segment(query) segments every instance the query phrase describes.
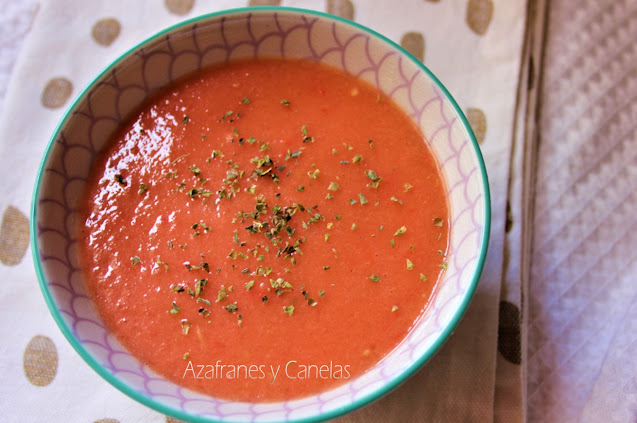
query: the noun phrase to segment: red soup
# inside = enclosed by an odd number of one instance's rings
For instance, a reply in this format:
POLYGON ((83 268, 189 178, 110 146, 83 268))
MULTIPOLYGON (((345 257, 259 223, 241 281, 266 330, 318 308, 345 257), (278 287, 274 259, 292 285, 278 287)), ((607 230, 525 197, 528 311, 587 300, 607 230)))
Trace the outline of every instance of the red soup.
POLYGON ((161 375, 183 386, 228 400, 264 402, 299 398, 331 389, 369 370, 401 342, 424 311, 444 270, 449 231, 447 202, 439 167, 415 125, 385 96, 366 83, 340 71, 311 62, 273 59, 241 62, 214 68, 173 85, 153 98, 121 131, 99 158, 89 182, 84 202, 81 250, 89 291, 106 325, 129 351, 161 375))

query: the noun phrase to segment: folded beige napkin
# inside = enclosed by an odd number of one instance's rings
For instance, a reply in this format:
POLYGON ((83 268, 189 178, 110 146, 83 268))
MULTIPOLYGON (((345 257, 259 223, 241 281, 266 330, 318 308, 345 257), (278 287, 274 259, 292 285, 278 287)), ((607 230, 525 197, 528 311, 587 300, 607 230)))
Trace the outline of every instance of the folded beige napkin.
POLYGON ((0 415, 7 421, 123 422, 130 421, 164 422, 170 419, 126 397, 95 374, 67 343, 53 321, 39 291, 30 255, 27 251, 29 206, 35 175, 48 138, 70 102, 99 71, 128 48, 162 28, 198 14, 251 4, 275 4, 304 7, 338 14, 375 29, 407 48, 436 74, 456 98, 472 124, 484 154, 491 186, 493 220, 490 249, 482 278, 469 309, 453 335, 431 362, 394 392, 374 404, 345 417, 341 421, 363 422, 492 422, 499 416, 511 416, 509 422, 519 421, 523 413, 522 397, 496 397, 496 363, 506 385, 521 391, 520 340, 521 283, 517 283, 501 294, 506 272, 503 264, 510 165, 513 155, 515 114, 526 14, 526 3, 488 0, 449 1, 315 0, 281 1, 240 1, 166 0, 89 2, 82 0, 44 0, 39 3, 6 94, 0 126, 0 246, 0 312, 3 319, 0 370, 5 383, 0 384, 0 415), (508 305, 500 306, 501 295, 508 305), (498 353, 498 333, 502 344, 498 353))

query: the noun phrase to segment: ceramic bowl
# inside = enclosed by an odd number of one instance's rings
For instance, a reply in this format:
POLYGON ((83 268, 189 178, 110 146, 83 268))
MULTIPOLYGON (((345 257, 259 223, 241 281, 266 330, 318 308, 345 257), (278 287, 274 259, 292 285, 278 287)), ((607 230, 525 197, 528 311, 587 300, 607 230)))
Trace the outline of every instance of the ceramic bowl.
POLYGON ((478 145, 463 113, 439 80, 419 61, 382 35, 352 22, 321 13, 296 9, 267 7, 230 10, 198 17, 166 29, 129 50, 97 76, 78 96, 57 127, 45 152, 35 187, 32 206, 32 250, 41 289, 52 314, 67 339, 84 360, 102 377, 130 397, 161 412, 185 421, 318 421, 344 414, 373 401, 397 386, 427 362, 449 336, 466 309, 477 284, 485 258, 489 232, 490 208, 487 177, 478 145), (159 376, 124 349, 105 327, 87 294, 78 260, 77 204, 96 156, 127 117, 153 93, 181 77, 212 65, 239 59, 260 57, 304 58, 336 67, 367 81, 393 99, 418 125, 439 161, 446 181, 451 227, 448 269, 429 308, 406 338, 393 352, 365 374, 328 392, 287 402, 259 403, 231 402, 187 390, 159 376))

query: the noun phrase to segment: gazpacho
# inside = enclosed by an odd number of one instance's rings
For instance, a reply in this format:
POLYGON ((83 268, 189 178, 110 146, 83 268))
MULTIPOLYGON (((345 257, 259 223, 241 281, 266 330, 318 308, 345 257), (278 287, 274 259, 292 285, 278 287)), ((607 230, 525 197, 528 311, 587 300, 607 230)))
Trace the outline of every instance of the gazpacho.
POLYGON ((386 96, 366 82, 328 66, 304 60, 262 59, 236 62, 202 71, 158 93, 126 124, 98 158, 83 201, 81 253, 87 287, 106 326, 128 350, 156 372, 181 385, 214 396, 236 401, 268 402, 298 398, 325 391, 365 373, 395 348, 425 311, 438 282, 444 275, 449 234, 448 207, 440 167, 415 124, 386 96))

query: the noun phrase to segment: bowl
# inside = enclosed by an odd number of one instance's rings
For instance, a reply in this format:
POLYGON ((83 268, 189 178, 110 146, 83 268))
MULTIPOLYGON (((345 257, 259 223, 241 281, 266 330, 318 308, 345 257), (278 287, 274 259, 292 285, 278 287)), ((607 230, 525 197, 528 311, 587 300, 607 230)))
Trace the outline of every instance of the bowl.
POLYGON ((169 28, 135 46, 106 68, 82 91, 63 117, 47 146, 35 185, 31 214, 32 252, 41 289, 51 313, 65 336, 76 351, 99 375, 128 396, 158 411, 185 421, 321 421, 352 411, 378 398, 399 385, 429 360, 449 336, 465 311, 478 282, 486 254, 490 223, 490 206, 487 176, 479 148, 465 116, 446 89, 425 66, 407 52, 380 34, 352 22, 319 12, 281 7, 264 7, 228 10, 191 19, 169 28), (451 225, 448 268, 428 309, 406 337, 387 357, 361 376, 327 392, 301 399, 271 403, 231 402, 187 390, 159 376, 129 353, 106 329, 87 294, 78 258, 78 204, 95 158, 125 119, 156 91, 182 77, 212 65, 239 59, 260 57, 304 58, 336 67, 367 81, 393 99, 421 130, 439 162, 446 183, 451 225))

